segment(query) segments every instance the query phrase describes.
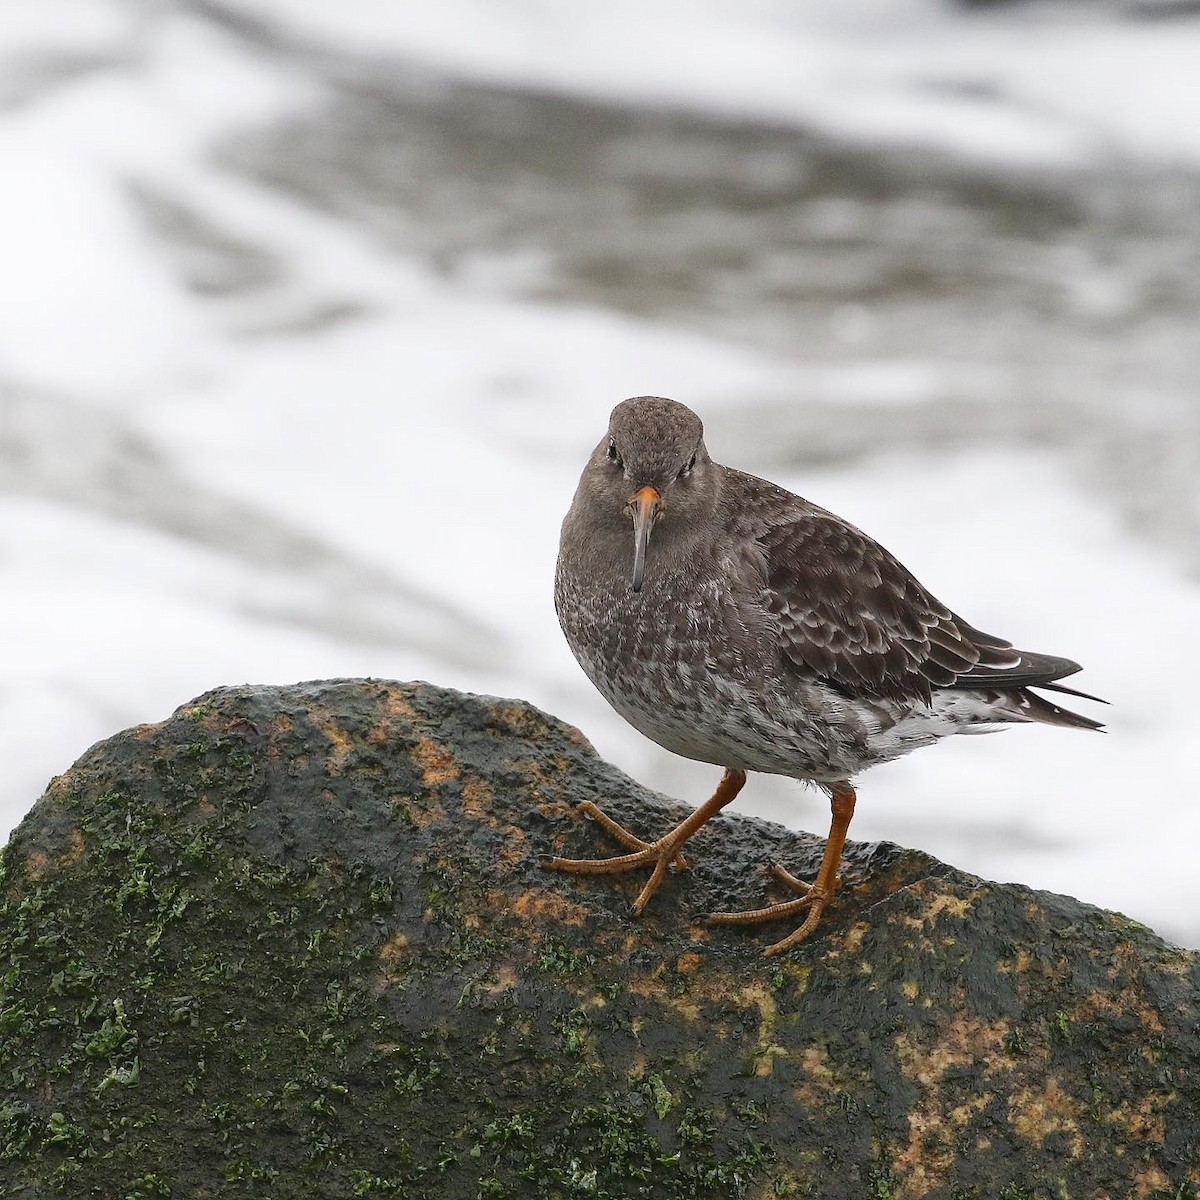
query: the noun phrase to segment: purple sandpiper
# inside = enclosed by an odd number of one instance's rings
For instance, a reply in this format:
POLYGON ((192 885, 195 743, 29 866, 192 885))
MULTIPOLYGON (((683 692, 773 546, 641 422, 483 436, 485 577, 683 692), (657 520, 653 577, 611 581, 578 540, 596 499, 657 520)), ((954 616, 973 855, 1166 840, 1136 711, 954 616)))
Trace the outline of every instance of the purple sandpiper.
POLYGON ((750 911, 711 914, 711 923, 750 924, 807 912, 795 931, 765 949, 767 956, 785 951, 811 935, 840 883, 838 869, 857 794, 851 780, 863 770, 954 734, 1029 722, 1099 730, 1101 724, 1058 705, 1030 688, 1097 700, 1055 682, 1081 669, 1068 659, 1014 649, 1010 642, 975 629, 932 596, 895 557, 852 524, 772 483, 715 463, 704 446, 702 422, 686 405, 647 395, 626 400, 613 409, 607 432, 590 456, 562 528, 555 588, 556 609, 568 643, 586 674, 617 712, 643 734, 674 753, 725 768, 713 797, 655 842, 636 837, 588 801, 581 808, 630 852, 602 860, 545 859, 544 866, 581 875, 652 869, 632 908, 639 915, 671 867, 683 868, 683 843, 737 795, 750 771, 779 774, 818 785, 831 799, 832 822, 820 868, 811 885, 772 863, 771 872, 798 898, 750 911))

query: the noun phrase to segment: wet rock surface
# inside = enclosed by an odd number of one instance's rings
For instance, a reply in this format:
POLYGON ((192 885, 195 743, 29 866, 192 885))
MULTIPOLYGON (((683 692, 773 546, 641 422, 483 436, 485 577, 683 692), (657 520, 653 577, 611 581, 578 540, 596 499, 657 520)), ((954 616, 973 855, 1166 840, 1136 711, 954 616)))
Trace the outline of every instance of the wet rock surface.
POLYGON ((887 1197, 1185 1197, 1200 1185, 1200 965, 1140 925, 1065 897, 983 881, 895 845, 849 845, 843 890, 814 940, 778 961, 758 952, 785 929, 705 930, 694 914, 761 903, 768 891, 763 863, 777 857, 802 877, 816 872, 822 841, 729 813, 694 839, 688 872, 670 878, 640 922, 627 914, 640 877, 573 878, 541 870, 539 855, 602 856, 612 848, 571 806, 588 798, 643 836, 664 832, 687 808, 647 792, 598 758, 579 732, 521 702, 465 695, 426 685, 353 680, 210 691, 159 725, 136 727, 95 746, 52 784, 5 849, 0 938, 0 1189, 6 1196, 887 1197))

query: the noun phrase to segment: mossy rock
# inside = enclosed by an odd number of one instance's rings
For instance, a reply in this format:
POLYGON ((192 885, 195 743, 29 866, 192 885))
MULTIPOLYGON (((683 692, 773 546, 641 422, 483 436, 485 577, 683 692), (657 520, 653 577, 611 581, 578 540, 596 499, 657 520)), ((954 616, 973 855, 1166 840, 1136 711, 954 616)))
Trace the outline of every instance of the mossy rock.
POLYGON ((1192 1197, 1200 1190, 1200 973, 1196 955, 1170 947, 1141 925, 1067 898, 985 882, 889 844, 849 846, 844 887, 814 940, 773 961, 759 949, 787 929, 706 930, 693 914, 760 903, 767 892, 761 864, 774 857, 811 876, 821 840, 729 813, 712 822, 689 847, 690 870, 670 878, 640 922, 628 914, 640 877, 565 877, 540 868, 543 853, 596 857, 613 850, 572 805, 591 798, 627 825, 657 837, 687 810, 647 792, 596 757, 580 733, 521 702, 469 696, 422 684, 340 681, 287 687, 231 687, 206 694, 160 725, 137 727, 96 746, 47 790, 4 851, 0 929, 0 1195, 15 1197, 448 1197, 681 1197, 959 1198, 1192 1197))

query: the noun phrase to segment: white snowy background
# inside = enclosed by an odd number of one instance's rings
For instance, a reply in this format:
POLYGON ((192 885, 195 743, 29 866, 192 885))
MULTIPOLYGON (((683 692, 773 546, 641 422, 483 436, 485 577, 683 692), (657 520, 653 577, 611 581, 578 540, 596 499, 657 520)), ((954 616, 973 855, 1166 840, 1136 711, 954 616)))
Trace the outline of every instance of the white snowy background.
MULTIPOLYGON (((701 412, 715 458, 787 484, 873 533, 972 624, 1086 665, 1078 685, 1112 700, 1105 737, 1038 727, 952 741, 866 775, 851 836, 912 844, 988 878, 1021 881, 1120 909, 1184 944, 1200 946, 1200 771, 1193 692, 1200 673, 1200 323, 1200 18, 1147 4, 962 7, 922 0, 618 0, 587 6, 568 0, 210 0, 44 0, 0 9, 0 836, 89 744, 219 685, 372 674, 524 697, 584 729, 599 750, 644 782, 698 804, 719 772, 672 758, 625 727, 592 691, 561 640, 550 595, 559 521, 613 403, 632 393, 670 394, 701 412), (488 121, 517 126, 528 111, 531 162, 562 164, 563 177, 487 157, 488 121), (768 193, 780 203, 764 226, 754 203, 768 193), (537 159, 546 127, 567 135, 537 159), (813 184, 817 166, 850 183, 813 184), (664 220, 645 196, 673 198, 664 220)), ((737 807, 824 834, 827 805, 792 782, 755 778, 737 807)))

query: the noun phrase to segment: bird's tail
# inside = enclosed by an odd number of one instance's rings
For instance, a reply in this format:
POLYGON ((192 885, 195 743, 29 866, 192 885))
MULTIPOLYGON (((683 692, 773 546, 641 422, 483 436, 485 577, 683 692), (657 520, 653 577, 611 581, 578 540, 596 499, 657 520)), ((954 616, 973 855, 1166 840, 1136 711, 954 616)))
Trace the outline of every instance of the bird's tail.
MULTIPOLYGON (((1104 730, 1103 724, 1059 705, 1032 690, 1026 686, 1013 693, 1028 720, 1066 727, 1094 730, 1104 730)), ((1071 695, 1101 703, 1108 703, 1098 698, 1054 683, 1039 684, 1041 688, 1071 695)))
MULTIPOLYGON (((1074 674, 1082 668, 1074 661, 1060 657, 1015 650, 1004 643, 996 651, 997 655, 1007 654, 1008 660, 994 663, 980 662, 956 679, 955 687, 987 689, 1002 693, 1014 707, 1009 708, 1010 720, 1025 720, 1067 727, 1095 730, 1103 729, 1103 724, 1063 707, 1038 693, 1043 690, 1104 704, 1108 701, 1069 687, 1058 681, 1062 678, 1074 674)), ((989 639, 988 645, 992 650, 998 639, 989 639)), ((979 635, 975 640, 980 640, 987 635, 979 635)))

